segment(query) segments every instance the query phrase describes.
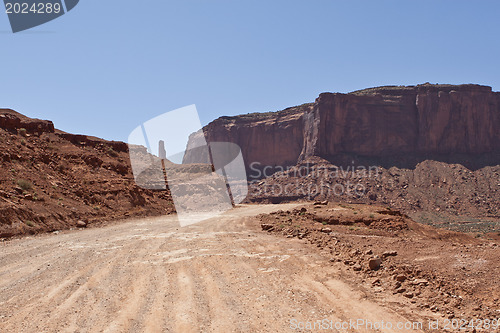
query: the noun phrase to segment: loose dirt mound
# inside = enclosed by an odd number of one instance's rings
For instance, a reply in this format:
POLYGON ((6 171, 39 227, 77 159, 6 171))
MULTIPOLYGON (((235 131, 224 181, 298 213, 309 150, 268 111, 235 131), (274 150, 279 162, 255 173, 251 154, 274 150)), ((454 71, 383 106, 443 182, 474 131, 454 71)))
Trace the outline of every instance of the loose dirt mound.
POLYGON ((316 205, 309 205, 289 211, 281 211, 260 216, 261 228, 269 232, 280 234, 289 238, 305 239, 318 248, 321 252, 330 254, 332 265, 339 265, 349 271, 358 272, 354 276, 360 284, 367 284, 375 294, 386 295, 399 295, 420 307, 439 314, 447 318, 472 319, 493 319, 499 317, 500 295, 498 281, 500 270, 498 263, 500 248, 498 241, 473 238, 462 233, 438 229, 417 223, 401 213, 378 206, 328 203, 319 201, 316 205))
POLYGON ((102 221, 133 216, 157 215, 173 212, 173 206, 168 190, 156 191, 144 190, 136 186, 131 172, 127 145, 122 142, 109 141, 83 135, 74 135, 55 130, 52 122, 29 118, 11 110, 0 110, 0 142, 2 149, 0 156, 0 237, 4 237, 85 226, 102 221))

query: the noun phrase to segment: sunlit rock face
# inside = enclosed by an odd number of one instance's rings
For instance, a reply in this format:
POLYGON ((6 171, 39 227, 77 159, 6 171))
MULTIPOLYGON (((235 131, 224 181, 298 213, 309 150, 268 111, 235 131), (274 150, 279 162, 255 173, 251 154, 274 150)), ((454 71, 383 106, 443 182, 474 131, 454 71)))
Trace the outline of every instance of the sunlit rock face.
MULTIPOLYGON (((341 164, 352 159, 368 159, 375 163, 387 161, 397 166, 411 166, 425 159, 434 159, 452 163, 462 163, 474 168, 500 163, 500 93, 492 92, 491 87, 476 85, 441 85, 424 84, 415 86, 391 86, 365 89, 346 94, 336 93, 322 93, 315 102, 276 112, 251 114, 232 117, 222 117, 208 124, 203 130, 208 142, 219 141, 236 143, 241 147, 247 167, 260 168, 267 166, 275 168, 291 166, 311 156, 319 156, 332 162, 341 164)), ((199 162, 188 152, 184 158, 184 162, 199 162)), ((192 136, 193 141, 199 136, 201 132, 192 136)))

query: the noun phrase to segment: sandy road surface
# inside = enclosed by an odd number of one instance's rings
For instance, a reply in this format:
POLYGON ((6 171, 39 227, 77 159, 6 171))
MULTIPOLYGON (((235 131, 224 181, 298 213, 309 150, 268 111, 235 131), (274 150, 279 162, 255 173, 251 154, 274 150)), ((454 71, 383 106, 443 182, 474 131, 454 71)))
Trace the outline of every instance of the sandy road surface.
MULTIPOLYGON (((280 209, 288 209, 294 205, 262 205, 239 207, 221 217, 183 228, 178 226, 174 217, 151 218, 131 221, 119 225, 9 241, 0 245, 0 332, 298 332, 293 329, 295 323, 328 318, 335 322, 352 319, 363 319, 377 321, 406 322, 405 318, 385 307, 368 300, 362 292, 342 281, 335 269, 328 261, 297 239, 280 238, 261 232, 247 223, 251 216, 280 209)), ((338 329, 342 332, 366 332, 371 330, 338 329)), ((398 332, 403 330, 383 330, 398 332)))

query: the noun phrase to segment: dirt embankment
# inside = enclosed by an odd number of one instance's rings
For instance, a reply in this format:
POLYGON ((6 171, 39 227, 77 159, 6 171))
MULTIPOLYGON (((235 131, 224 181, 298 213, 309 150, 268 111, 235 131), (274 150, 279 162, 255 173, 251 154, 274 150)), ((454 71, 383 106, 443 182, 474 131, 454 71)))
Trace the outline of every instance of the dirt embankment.
POLYGON ((262 230, 292 238, 303 239, 317 247, 318 251, 330 256, 332 264, 340 266, 352 274, 351 278, 361 285, 365 285, 371 293, 382 299, 394 295, 402 302, 422 310, 427 310, 448 319, 492 319, 500 317, 500 287, 498 278, 500 271, 498 260, 500 253, 500 241, 484 237, 478 239, 461 233, 438 229, 417 223, 398 211, 379 206, 329 203, 325 201, 286 211, 280 211, 260 216, 262 230))
POLYGON ((324 200, 383 205, 402 211, 418 222, 463 232, 493 233, 500 232, 500 165, 486 167, 473 171, 459 164, 448 164, 443 162, 428 160, 422 162, 412 169, 392 167, 388 169, 370 164, 352 164, 344 167, 335 165, 318 157, 314 157, 284 171, 276 173, 267 178, 251 183, 248 199, 249 202, 275 203, 302 200, 324 200))
POLYGON ((129 161, 127 145, 122 142, 109 141, 83 135, 75 135, 56 130, 50 121, 31 119, 11 110, 0 110, 0 144, 2 148, 0 155, 0 238, 79 227, 119 218, 165 214, 173 211, 173 204, 168 191, 155 191, 143 190, 135 185, 129 161))

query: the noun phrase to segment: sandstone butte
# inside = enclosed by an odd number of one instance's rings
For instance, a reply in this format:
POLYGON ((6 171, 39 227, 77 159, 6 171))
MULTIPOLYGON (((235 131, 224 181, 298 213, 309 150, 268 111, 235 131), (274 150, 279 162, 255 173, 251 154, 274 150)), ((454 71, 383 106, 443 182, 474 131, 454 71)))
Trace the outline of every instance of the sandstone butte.
MULTIPOLYGON (((456 85, 436 85, 427 83, 415 86, 389 86, 365 89, 348 93, 321 93, 314 103, 305 104, 276 112, 256 113, 230 117, 221 117, 208 124, 203 130, 208 142, 226 141, 238 144, 241 148, 246 165, 281 167, 292 166, 312 156, 318 156, 338 165, 353 161, 379 164, 385 166, 411 167, 426 159, 438 160, 449 163, 461 163, 470 168, 476 169, 488 165, 500 164, 500 92, 492 92, 492 87, 472 84, 456 85)), ((191 135, 184 161, 191 163, 206 158, 190 153, 189 148, 196 146, 202 131, 191 135)))

